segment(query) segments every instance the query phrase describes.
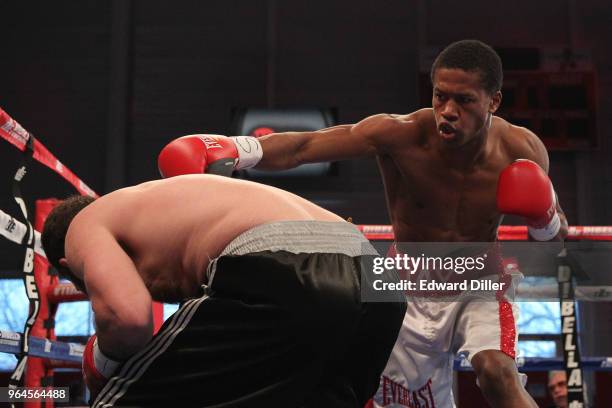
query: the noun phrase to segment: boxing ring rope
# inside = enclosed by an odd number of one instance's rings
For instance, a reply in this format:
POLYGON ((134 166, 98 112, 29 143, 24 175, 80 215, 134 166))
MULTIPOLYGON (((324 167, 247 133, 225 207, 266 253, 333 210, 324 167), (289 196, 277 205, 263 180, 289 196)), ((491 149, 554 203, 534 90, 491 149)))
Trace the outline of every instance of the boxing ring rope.
MULTIPOLYGON (((73 362, 80 365, 84 346, 78 343, 69 343, 57 341, 52 341, 46 338, 30 337, 31 355, 52 360, 61 360, 73 362)), ((560 370, 564 369, 562 357, 545 358, 533 357, 517 357, 517 365, 521 371, 543 371, 560 370)), ((0 330, 0 352, 14 354, 19 353, 20 349, 21 333, 0 330)), ((582 360, 584 369, 588 370, 607 371, 612 371, 612 357, 584 357, 582 360)), ((454 369, 460 371, 471 371, 472 369, 467 360, 458 358, 454 362, 454 369)))
MULTIPOLYGON (((75 367, 80 367, 83 353, 84 345, 77 343, 69 343, 52 340, 45 338, 30 336, 29 341, 31 356, 71 363, 75 363, 75 367)), ((0 330, 0 352, 15 354, 20 353, 21 349, 22 333, 0 330)))
MULTIPOLYGON (((562 357, 545 358, 535 357, 517 357, 516 362, 518 367, 521 372, 538 371, 542 371, 565 370, 565 365, 562 357)), ((583 370, 592 371, 601 371, 612 372, 612 357, 583 357, 581 360, 583 370)), ((472 371, 473 369, 466 359, 455 359, 454 364, 454 369, 458 371, 472 371)))
MULTIPOLYGON (((567 240, 584 240, 607 241, 612 241, 612 226, 569 226, 567 240)), ((392 225, 358 225, 359 230, 370 240, 394 240, 394 235, 392 225)), ((522 241, 528 239, 528 230, 527 226, 509 226, 501 225, 498 229, 498 240, 503 241, 522 241)))
MULTIPOLYGON (((33 261, 34 283, 33 288, 26 286, 26 293, 29 299, 36 299, 38 309, 34 311, 35 318, 31 326, 30 334, 27 339, 23 339, 23 334, 9 331, 0 331, 0 352, 18 354, 27 351, 27 359, 25 363, 23 383, 24 387, 47 387, 52 385, 53 368, 80 368, 84 345, 57 341, 55 333, 55 314, 60 303, 82 301, 87 300, 87 296, 81 292, 71 283, 60 283, 57 275, 49 272, 49 266, 40 242, 40 233, 47 215, 59 201, 55 199, 46 200, 36 200, 35 222, 33 228, 33 261)), ((5 112, 0 107, 0 136, 24 153, 30 153, 32 158, 54 171, 71 184, 80 194, 98 197, 98 195, 55 157, 35 138, 5 112)), ((28 226, 0 210, 1 235, 14 243, 23 244, 29 234, 28 226)), ((163 304, 155 302, 153 306, 154 330, 158 331, 163 322, 163 304)), ((19 182, 26 173, 26 161, 16 174, 15 181, 19 182)), ((25 407, 42 407, 42 401, 24 403, 25 407)), ((54 407, 53 400, 46 400, 43 406, 50 408, 54 407)), ((23 211, 25 205, 21 197, 15 196, 23 211)))
MULTIPOLYGON (((41 143, 37 139, 33 138, 33 158, 40 163, 54 171, 71 184, 80 194, 97 197, 97 194, 64 165, 41 143)), ((17 122, 12 118, 0 107, 0 136, 18 149, 23 152, 27 149, 27 145, 31 135, 17 122)))

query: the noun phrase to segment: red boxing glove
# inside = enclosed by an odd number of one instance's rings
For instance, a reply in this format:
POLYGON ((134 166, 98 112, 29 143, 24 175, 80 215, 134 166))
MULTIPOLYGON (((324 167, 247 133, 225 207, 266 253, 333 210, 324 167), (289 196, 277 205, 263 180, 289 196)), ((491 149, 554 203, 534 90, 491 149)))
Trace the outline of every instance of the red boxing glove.
POLYGON ((85 382, 91 395, 93 401, 120 364, 120 363, 105 356, 98 347, 97 336, 94 334, 87 342, 83 353, 82 372, 85 382))
POLYGON ((536 241, 548 241, 555 237, 560 230, 561 222, 556 209, 556 196, 550 179, 541 167, 533 161, 520 159, 507 166, 500 174, 497 189, 497 205, 499 213, 518 215, 526 218, 529 229, 529 233, 536 241))
POLYGON ((262 158, 262 148, 256 138, 244 136, 232 137, 217 135, 189 135, 174 140, 164 147, 158 156, 158 165, 160 173, 164 178, 180 175, 205 173, 230 176, 233 170, 254 167, 262 158))

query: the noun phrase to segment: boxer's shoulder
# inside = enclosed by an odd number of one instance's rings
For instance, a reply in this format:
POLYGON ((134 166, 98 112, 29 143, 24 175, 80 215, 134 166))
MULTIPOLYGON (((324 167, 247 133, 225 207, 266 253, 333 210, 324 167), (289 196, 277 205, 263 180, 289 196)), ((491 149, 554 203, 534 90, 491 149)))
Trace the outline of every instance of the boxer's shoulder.
POLYGON ((398 115, 397 120, 402 122, 406 126, 408 126, 412 128, 416 131, 420 133, 426 132, 428 130, 437 128, 434 113, 432 108, 425 108, 403 115, 398 115))
POLYGON ((529 159, 543 166, 545 161, 547 162, 547 152, 543 143, 537 135, 527 128, 515 125, 499 117, 494 117, 492 126, 494 131, 490 133, 498 140, 500 148, 508 157, 510 160, 525 159, 529 159))
POLYGON ((415 121, 411 114, 400 114, 380 113, 368 117, 359 122, 356 126, 356 129, 361 132, 372 134, 391 134, 404 133, 415 125, 415 121))
POLYGON ((389 114, 387 113, 370 116, 369 131, 377 133, 380 138, 384 140, 386 145, 393 147, 416 145, 426 140, 428 131, 435 128, 435 122, 432 109, 423 109, 407 114, 389 114))

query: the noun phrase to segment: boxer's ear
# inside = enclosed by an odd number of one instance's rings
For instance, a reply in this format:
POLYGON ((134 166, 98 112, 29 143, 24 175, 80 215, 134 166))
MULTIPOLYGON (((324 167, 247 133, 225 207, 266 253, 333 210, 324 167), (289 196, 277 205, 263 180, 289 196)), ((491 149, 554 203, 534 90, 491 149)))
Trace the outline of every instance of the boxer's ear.
POLYGON ((496 91, 491 95, 491 99, 489 105, 489 110, 488 108, 489 113, 493 114, 496 112, 500 105, 502 100, 502 95, 501 91, 496 91))

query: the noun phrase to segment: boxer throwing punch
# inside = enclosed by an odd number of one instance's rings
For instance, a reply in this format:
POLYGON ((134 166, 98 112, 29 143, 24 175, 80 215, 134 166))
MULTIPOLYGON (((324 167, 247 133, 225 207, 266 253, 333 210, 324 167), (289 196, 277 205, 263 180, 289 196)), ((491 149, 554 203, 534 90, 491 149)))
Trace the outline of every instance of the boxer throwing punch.
MULTIPOLYGON (((46 220, 41 241, 50 262, 89 296, 95 314, 96 332, 84 350, 83 373, 96 407, 124 406, 273 407, 361 407, 374 392, 401 326, 406 306, 401 295, 386 303, 366 304, 360 302, 361 257, 377 254, 374 249, 353 224, 291 193, 259 184, 211 175, 193 175, 151 182, 115 191, 98 199, 75 197, 58 204, 46 220), (178 311, 152 336, 151 300, 182 303, 178 311), (250 197, 247 210, 242 202, 245 196, 250 197)), ((391 272, 384 279, 396 279, 391 272)))
MULTIPOLYGON (((464 40, 450 45, 439 54, 431 69, 433 92, 432 107, 407 114, 377 114, 354 124, 341 125, 313 132, 291 132, 269 135, 259 138, 193 135, 176 139, 163 149, 159 157, 160 172, 165 176, 196 172, 216 171, 225 167, 280 170, 311 162, 376 157, 382 174, 391 221, 397 242, 426 241, 495 241, 497 229, 505 213, 524 217, 532 239, 544 241, 563 238, 567 231, 567 223, 547 175, 549 164, 547 151, 537 136, 525 128, 516 126, 494 115, 501 103, 502 67, 500 58, 491 47, 477 40, 464 40)), ((381 386, 374 399, 376 405, 385 406, 403 402, 387 386, 407 391, 400 395, 406 405, 411 398, 423 398, 419 403, 439 407, 452 407, 452 357, 459 352, 466 355, 474 368, 483 394, 493 407, 536 407, 535 403, 522 386, 514 360, 516 345, 515 307, 508 301, 478 302, 461 306, 451 304, 419 305, 410 301, 401 332, 381 380, 381 386)))

